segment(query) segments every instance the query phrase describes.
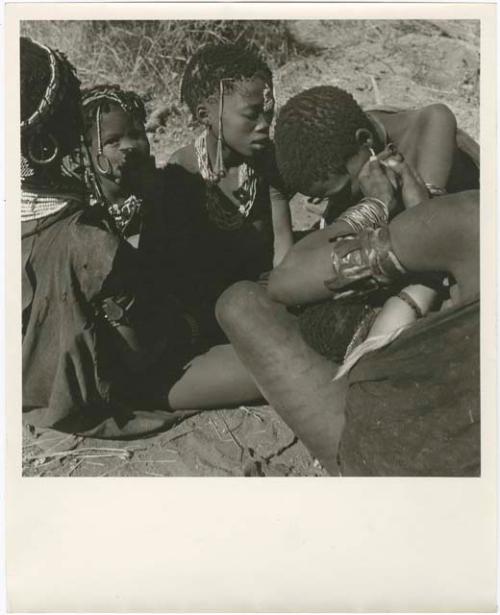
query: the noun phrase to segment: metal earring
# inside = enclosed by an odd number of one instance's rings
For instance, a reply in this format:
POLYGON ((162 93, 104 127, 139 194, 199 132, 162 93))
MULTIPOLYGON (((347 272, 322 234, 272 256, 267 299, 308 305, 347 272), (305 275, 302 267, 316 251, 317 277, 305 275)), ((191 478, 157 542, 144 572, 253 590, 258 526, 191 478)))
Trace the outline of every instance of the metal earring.
POLYGON ((31 160, 36 164, 42 166, 52 163, 56 158, 59 152, 58 143, 51 133, 47 133, 44 138, 49 140, 49 144, 45 143, 40 134, 36 134, 31 137, 28 147, 28 153, 31 160), (35 144, 42 153, 51 152, 46 156, 42 157, 34 153, 35 144))
POLYGON ((103 175, 112 175, 112 166, 108 158, 102 152, 98 152, 97 156, 96 157, 96 166, 99 172, 103 175), (106 164, 105 168, 101 163, 101 158, 105 160, 106 164))
POLYGON ((223 124, 222 120, 224 100, 224 86, 222 78, 219 84, 220 95, 219 102, 218 127, 218 132, 216 154, 216 158, 214 167, 214 171, 219 179, 226 175, 226 171, 223 158, 223 124))
POLYGON ((101 132, 101 106, 99 105, 97 109, 96 116, 97 147, 96 166, 99 172, 103 175, 112 175, 112 166, 109 160, 103 153, 102 141, 101 132), (106 168, 101 163, 101 157, 106 161, 106 168))

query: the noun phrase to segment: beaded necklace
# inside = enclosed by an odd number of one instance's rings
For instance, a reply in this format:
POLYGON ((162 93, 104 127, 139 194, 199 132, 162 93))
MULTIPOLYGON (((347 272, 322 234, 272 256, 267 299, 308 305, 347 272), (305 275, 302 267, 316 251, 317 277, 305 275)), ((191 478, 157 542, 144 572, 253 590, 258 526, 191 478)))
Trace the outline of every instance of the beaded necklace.
MULTIPOLYGON (((194 146, 198 165, 201 176, 208 185, 206 204, 207 209, 211 218, 218 226, 227 230, 231 230, 242 226, 245 220, 249 215, 256 200, 258 181, 258 176, 255 170, 245 162, 238 168, 238 182, 239 186, 233 194, 240 204, 237 206, 232 203, 233 207, 229 210, 214 189, 220 179, 213 169, 208 155, 207 138, 207 131, 203 131, 195 141, 194 146)), ((225 200, 230 201, 226 196, 225 200)))
POLYGON ((79 195, 68 193, 53 192, 45 194, 39 191, 22 189, 21 194, 21 221, 24 222, 36 220, 55 214, 70 203, 75 201, 79 201, 83 202, 79 195))

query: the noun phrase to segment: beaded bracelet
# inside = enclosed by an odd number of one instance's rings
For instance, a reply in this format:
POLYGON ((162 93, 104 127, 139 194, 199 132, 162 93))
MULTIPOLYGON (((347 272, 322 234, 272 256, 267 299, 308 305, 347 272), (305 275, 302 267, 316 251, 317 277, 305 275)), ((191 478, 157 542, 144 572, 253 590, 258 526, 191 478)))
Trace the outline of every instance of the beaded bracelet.
POLYGON ((404 302, 413 310, 416 315, 417 319, 422 318, 424 315, 420 307, 416 302, 411 296, 410 294, 403 290, 398 294, 398 298, 404 302))

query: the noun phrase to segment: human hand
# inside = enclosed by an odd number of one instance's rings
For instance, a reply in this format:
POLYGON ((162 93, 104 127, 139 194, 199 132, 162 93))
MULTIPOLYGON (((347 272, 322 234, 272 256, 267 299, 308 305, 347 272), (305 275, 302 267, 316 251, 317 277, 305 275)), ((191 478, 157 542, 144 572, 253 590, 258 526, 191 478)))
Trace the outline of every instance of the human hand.
POLYGON ((404 158, 402 154, 397 151, 395 147, 389 144, 392 148, 388 146, 379 156, 380 163, 389 171, 395 174, 399 181, 401 188, 401 198, 406 209, 413 207, 428 198, 428 192, 424 182, 416 170, 411 167, 404 158))
POLYGON ((372 156, 365 164, 362 168, 358 176, 358 180, 360 188, 364 196, 370 198, 370 197, 378 199, 382 201, 387 205, 389 213, 393 213, 397 205, 397 184, 396 175, 390 169, 384 165, 378 157, 372 156))

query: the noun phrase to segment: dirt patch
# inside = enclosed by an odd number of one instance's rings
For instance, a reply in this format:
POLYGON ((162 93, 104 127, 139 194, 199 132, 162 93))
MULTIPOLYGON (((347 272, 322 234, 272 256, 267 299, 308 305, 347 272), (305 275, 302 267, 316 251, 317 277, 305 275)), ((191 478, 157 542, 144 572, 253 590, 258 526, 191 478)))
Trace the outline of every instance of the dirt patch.
POLYGON ((133 441, 106 441, 63 434, 50 430, 39 431, 25 428, 23 443, 23 475, 28 476, 237 476, 322 476, 327 475, 270 406, 255 407, 243 407, 233 410, 208 411, 188 419, 166 432, 151 438, 133 441))

